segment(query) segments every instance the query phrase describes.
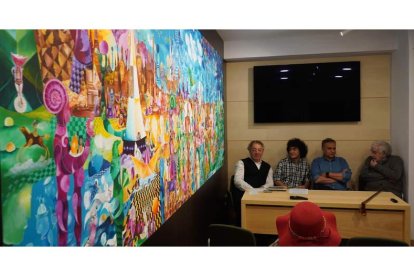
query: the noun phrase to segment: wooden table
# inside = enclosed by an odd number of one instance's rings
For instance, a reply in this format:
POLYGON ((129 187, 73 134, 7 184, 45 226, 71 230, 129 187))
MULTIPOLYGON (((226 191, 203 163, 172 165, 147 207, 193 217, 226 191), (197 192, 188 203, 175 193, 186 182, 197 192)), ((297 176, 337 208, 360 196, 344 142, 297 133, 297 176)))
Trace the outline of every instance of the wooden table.
MULTIPOLYGON (((303 196, 307 197, 310 201, 319 205, 323 210, 332 212, 336 215, 337 225, 342 238, 348 238, 360 236, 379 237, 402 240, 410 244, 410 205, 390 192, 381 192, 366 204, 366 215, 362 215, 360 211, 361 203, 376 192, 358 191, 339 191, 309 190, 309 194, 303 196), (399 201, 395 204, 390 199, 393 198, 399 201)), ((301 200, 289 200, 290 194, 286 191, 274 191, 270 193, 244 194, 241 204, 242 227, 248 229, 254 233, 263 234, 277 234, 276 223, 276 217, 287 213, 301 200)))

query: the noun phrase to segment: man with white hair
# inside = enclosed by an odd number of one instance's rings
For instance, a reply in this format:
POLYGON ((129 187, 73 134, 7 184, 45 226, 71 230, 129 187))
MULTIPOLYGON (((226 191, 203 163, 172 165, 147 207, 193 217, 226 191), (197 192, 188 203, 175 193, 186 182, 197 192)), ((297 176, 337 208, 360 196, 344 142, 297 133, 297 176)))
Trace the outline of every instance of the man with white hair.
POLYGON ((245 191, 252 193, 260 192, 269 187, 274 185, 273 180, 273 171, 270 164, 262 160, 264 149, 264 143, 258 140, 252 140, 247 147, 250 156, 240 160, 236 163, 233 183, 231 184, 231 188, 236 218, 236 225, 241 225, 241 199, 245 191))
POLYGON ((371 155, 366 160, 361 171, 359 178, 359 190, 376 191, 381 189, 384 191, 388 191, 393 193, 403 199, 404 167, 403 161, 399 156, 391 155, 392 151, 390 144, 384 141, 374 141, 371 146, 371 155))

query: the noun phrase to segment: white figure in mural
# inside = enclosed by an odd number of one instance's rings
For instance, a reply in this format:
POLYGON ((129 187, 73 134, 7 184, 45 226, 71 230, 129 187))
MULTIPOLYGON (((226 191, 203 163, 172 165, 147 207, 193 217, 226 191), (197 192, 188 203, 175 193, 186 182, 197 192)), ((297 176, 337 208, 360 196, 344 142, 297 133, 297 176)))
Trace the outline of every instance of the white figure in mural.
POLYGON ((146 135, 144 125, 144 120, 141 107, 140 97, 140 93, 138 81, 138 73, 136 63, 136 52, 134 35, 133 31, 129 31, 129 41, 130 53, 129 66, 132 79, 130 90, 132 88, 132 96, 128 97, 128 115, 127 117, 125 139, 129 141, 134 141, 138 140, 138 133, 141 138, 144 138, 146 135))

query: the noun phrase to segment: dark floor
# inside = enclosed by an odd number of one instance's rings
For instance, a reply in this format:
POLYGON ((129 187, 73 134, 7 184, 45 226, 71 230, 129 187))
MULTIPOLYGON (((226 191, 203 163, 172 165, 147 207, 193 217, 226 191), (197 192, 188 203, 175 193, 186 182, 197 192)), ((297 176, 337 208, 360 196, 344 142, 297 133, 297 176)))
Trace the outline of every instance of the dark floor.
POLYGON ((341 241, 340 245, 338 246, 347 246, 348 240, 350 239, 345 239, 344 237, 341 241))
POLYGON ((268 246, 274 242, 277 238, 277 235, 259 234, 254 234, 256 239, 256 245, 259 246, 268 246))

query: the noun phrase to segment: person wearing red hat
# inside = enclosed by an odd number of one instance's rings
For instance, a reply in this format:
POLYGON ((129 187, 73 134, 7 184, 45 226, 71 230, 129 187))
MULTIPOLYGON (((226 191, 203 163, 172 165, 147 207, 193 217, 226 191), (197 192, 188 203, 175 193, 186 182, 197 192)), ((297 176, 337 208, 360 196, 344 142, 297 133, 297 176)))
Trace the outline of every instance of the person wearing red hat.
POLYGON ((307 201, 296 204, 289 214, 277 217, 276 224, 278 235, 277 245, 282 246, 338 246, 341 242, 341 237, 337 229, 335 214, 321 210, 319 206, 314 203, 307 201))

